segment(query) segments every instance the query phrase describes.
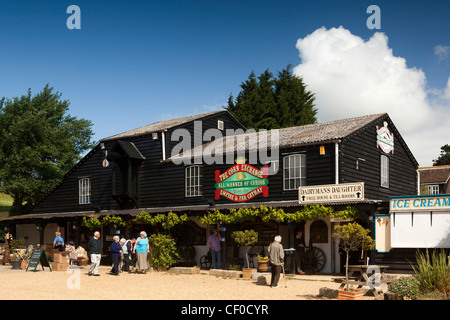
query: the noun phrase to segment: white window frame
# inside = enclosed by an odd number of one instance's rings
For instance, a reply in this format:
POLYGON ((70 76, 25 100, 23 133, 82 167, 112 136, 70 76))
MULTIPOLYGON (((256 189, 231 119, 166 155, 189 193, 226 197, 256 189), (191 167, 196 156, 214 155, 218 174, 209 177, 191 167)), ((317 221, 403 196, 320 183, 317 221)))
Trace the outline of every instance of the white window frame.
POLYGON ((306 154, 293 154, 283 157, 283 190, 289 191, 290 190, 298 190, 298 187, 306 185, 306 154))
POLYGON ((79 178, 79 204, 90 204, 91 202, 91 179, 89 178, 79 178))
POLYGON ((385 155, 381 155, 380 164, 380 183, 381 187, 388 188, 389 188, 389 157, 388 157, 385 155))
POLYGON ((185 197, 192 197, 203 196, 203 186, 202 184, 203 170, 202 166, 198 165, 193 165, 195 166, 190 166, 185 168, 185 197))
POLYGON ((433 185, 429 185, 427 186, 428 190, 428 194, 437 194, 441 193, 439 191, 439 185, 437 184, 433 185))
POLYGON ((217 121, 218 129, 220 130, 224 130, 224 121, 220 120, 217 121))

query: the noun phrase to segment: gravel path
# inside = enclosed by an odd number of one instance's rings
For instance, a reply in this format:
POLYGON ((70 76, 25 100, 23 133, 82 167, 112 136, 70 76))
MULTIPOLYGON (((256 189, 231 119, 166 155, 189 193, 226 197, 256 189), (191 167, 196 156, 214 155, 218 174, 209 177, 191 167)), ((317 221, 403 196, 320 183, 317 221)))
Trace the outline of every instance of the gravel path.
POLYGON ((59 272, 50 272, 49 269, 36 271, 12 270, 10 266, 0 266, 0 299, 5 300, 13 299, 38 300, 62 300, 66 299, 85 300, 97 299, 106 300, 136 300, 141 299, 156 300, 287 300, 311 300, 326 299, 318 297, 320 287, 337 288, 339 284, 332 282, 330 277, 325 277, 321 280, 286 279, 287 289, 282 278, 279 283, 279 288, 271 288, 266 285, 258 285, 255 279, 235 279, 212 276, 207 273, 202 273, 194 275, 186 274, 174 274, 166 272, 149 272, 145 274, 135 274, 123 273, 119 276, 114 276, 109 274, 110 267, 100 266, 100 277, 88 276, 86 266, 77 271, 59 272))

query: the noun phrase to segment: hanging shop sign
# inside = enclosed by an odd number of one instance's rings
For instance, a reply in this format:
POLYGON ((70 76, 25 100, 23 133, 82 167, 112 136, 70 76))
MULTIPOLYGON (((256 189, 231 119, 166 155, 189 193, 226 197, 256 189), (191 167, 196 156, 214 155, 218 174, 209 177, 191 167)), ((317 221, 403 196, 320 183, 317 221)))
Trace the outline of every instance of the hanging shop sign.
POLYGON ((394 153, 394 136, 387 127, 388 123, 384 122, 383 124, 384 126, 380 128, 376 127, 377 137, 377 148, 380 148, 383 152, 387 154, 391 152, 394 153))
POLYGON ((446 194, 440 195, 433 195, 411 196, 406 196, 390 197, 390 212, 408 212, 431 211, 445 211, 450 212, 450 195, 446 194))
POLYGON ((302 204, 338 202, 353 201, 364 200, 364 182, 355 182, 353 183, 334 184, 326 185, 319 185, 311 186, 299 187, 299 203, 302 204))
POLYGON ((263 197, 268 197, 268 165, 264 166, 262 170, 260 170, 248 164, 243 163, 237 159, 237 164, 231 167, 221 174, 219 170, 215 170, 215 199, 218 200, 221 196, 235 202, 245 202, 255 197, 260 194, 263 194, 263 197))

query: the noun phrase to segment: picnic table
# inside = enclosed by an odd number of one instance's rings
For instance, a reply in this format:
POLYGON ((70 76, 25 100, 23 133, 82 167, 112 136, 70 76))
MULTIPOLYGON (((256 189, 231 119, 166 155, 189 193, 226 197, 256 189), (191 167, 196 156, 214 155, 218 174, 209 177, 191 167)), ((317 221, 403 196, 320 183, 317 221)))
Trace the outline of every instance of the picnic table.
MULTIPOLYGON (((386 276, 385 271, 390 267, 385 265, 348 265, 348 276, 350 285, 357 285, 357 288, 361 288, 368 285, 369 289, 368 292, 372 292, 376 298, 379 294, 377 289, 381 289, 381 284, 390 282, 389 281, 386 276)), ((339 289, 342 289, 346 286, 345 277, 339 279, 342 281, 339 289)))

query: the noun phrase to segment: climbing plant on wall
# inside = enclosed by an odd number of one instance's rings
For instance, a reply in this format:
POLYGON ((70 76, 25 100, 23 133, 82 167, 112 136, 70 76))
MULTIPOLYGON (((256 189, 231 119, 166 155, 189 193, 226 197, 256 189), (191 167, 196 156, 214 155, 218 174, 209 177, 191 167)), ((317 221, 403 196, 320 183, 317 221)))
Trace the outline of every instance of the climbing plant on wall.
POLYGON ((143 211, 133 220, 134 223, 143 224, 149 224, 153 226, 161 225, 164 230, 170 230, 175 226, 179 224, 183 223, 189 220, 188 216, 185 214, 179 215, 171 211, 166 214, 157 214, 153 215, 147 212, 143 211))
POLYGON ((129 228, 130 224, 129 222, 123 220, 122 217, 112 215, 114 216, 107 215, 101 218, 96 217, 98 216, 92 215, 87 216, 83 217, 82 226, 87 227, 92 230, 93 229, 98 228, 102 225, 115 224, 116 226, 129 228))
POLYGON ((93 215, 83 217, 83 221, 82 225, 91 229, 95 229, 103 225, 114 224, 121 227, 130 227, 131 223, 144 224, 149 224, 153 226, 160 226, 166 231, 189 220, 200 219, 201 223, 206 224, 215 224, 219 223, 230 224, 237 224, 248 221, 255 221, 258 217, 264 222, 274 221, 280 223, 288 221, 293 222, 303 222, 329 216, 336 218, 354 220, 358 215, 358 210, 352 206, 347 206, 343 211, 334 211, 334 208, 330 206, 317 205, 305 206, 302 210, 292 213, 288 213, 280 208, 269 207, 261 205, 260 207, 230 209, 228 213, 224 213, 217 209, 202 216, 193 216, 189 217, 185 214, 179 215, 171 211, 165 214, 161 213, 153 214, 143 211, 131 221, 124 221, 120 216, 106 216, 99 218, 93 215))
POLYGON ((330 206, 317 205, 305 206, 302 210, 291 213, 286 213, 283 209, 263 206, 258 207, 234 209, 231 209, 229 214, 224 214, 217 209, 200 217, 202 223, 207 224, 215 224, 221 222, 227 224, 232 224, 241 223, 245 221, 253 221, 257 218, 260 218, 264 222, 274 221, 279 223, 287 221, 296 222, 303 222, 329 216, 336 218, 352 220, 358 216, 358 210, 352 206, 347 206, 343 211, 334 211, 334 208, 330 206))

